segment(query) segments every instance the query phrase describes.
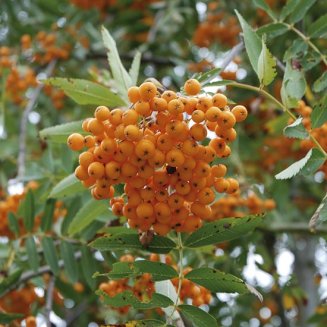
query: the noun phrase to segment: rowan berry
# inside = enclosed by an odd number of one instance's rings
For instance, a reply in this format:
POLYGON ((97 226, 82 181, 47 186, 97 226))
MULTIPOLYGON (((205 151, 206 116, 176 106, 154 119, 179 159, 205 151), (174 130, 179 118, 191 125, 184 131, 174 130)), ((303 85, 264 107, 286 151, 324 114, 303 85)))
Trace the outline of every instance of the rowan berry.
POLYGON ((77 151, 81 150, 84 146, 84 138, 81 134, 77 133, 74 133, 70 135, 67 140, 67 145, 68 143, 69 148, 75 151, 77 151))
POLYGON ((100 107, 97 107, 94 114, 95 118, 99 120, 100 121, 104 121, 109 119, 110 115, 110 111, 107 107, 103 106, 98 106, 100 107))
POLYGON ((213 105, 219 108, 224 108, 227 104, 227 97, 224 95, 220 93, 216 93, 218 94, 214 95, 212 99, 213 105))
POLYGON ((139 88, 139 92, 142 100, 144 101, 148 101, 152 99, 156 96, 157 91, 157 87, 151 82, 146 82, 142 84, 141 84, 139 88))
POLYGON ((200 92, 201 88, 201 84, 195 79, 190 79, 186 81, 184 85, 184 91, 189 95, 196 95, 200 92))
POLYGON ((141 99, 141 97, 139 87, 135 86, 133 86, 128 89, 128 93, 127 94, 130 102, 135 104, 135 103, 141 99))
POLYGON ((240 122, 244 121, 247 117, 248 113, 246 108, 244 106, 240 105, 236 105, 231 111, 234 116, 235 116, 236 122, 240 122))

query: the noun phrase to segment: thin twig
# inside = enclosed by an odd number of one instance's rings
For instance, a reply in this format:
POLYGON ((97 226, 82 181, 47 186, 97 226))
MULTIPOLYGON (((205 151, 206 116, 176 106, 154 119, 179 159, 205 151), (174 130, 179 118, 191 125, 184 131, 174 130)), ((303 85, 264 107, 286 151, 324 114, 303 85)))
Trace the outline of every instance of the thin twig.
MULTIPOLYGON (((33 109, 38 98, 45 84, 39 84, 35 89, 24 110, 20 123, 19 146, 18 161, 17 159, 18 165, 18 171, 16 179, 17 181, 21 181, 25 174, 26 149, 26 139, 27 129, 28 117, 30 113, 33 109)), ((50 76, 52 73, 56 64, 56 60, 50 62, 45 71, 46 77, 50 76)))
POLYGON ((244 48, 244 43, 245 42, 241 41, 230 50, 224 59, 220 67, 222 72, 223 72, 236 56, 240 54, 244 48))
POLYGON ((45 310, 44 317, 45 315, 46 325, 47 327, 51 327, 50 315, 52 310, 53 300, 53 295, 55 283, 55 278, 52 274, 47 285, 46 301, 45 310))
MULTIPOLYGON (((8 293, 12 290, 17 288, 18 286, 27 282, 31 279, 38 276, 42 275, 46 273, 52 273, 52 268, 48 265, 44 265, 46 266, 42 266, 36 271, 27 271, 22 274, 20 278, 17 282, 13 284, 2 293, 1 292, 0 296, 3 296, 8 293)), ((78 251, 74 253, 75 260, 79 260, 82 256, 81 251, 78 251)), ((58 264, 59 268, 63 268, 64 266, 64 261, 59 259, 58 264)))

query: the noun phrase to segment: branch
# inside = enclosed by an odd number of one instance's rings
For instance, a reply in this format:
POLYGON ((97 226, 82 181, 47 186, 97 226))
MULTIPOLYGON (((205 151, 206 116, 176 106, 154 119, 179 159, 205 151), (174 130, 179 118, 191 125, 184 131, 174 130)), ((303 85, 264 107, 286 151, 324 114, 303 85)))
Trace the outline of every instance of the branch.
POLYGON ((55 277, 52 275, 51 274, 47 287, 46 299, 45 312, 46 327, 51 327, 50 314, 52 310, 53 300, 53 295, 55 283, 55 277))
MULTIPOLYGON (((22 180, 25 174, 26 147, 26 139, 27 129, 28 117, 30 113, 33 109, 42 89, 44 88, 44 84, 39 84, 35 89, 24 110, 20 123, 19 146, 18 161, 17 159, 18 165, 18 171, 16 179, 18 181, 22 180)), ((53 71, 56 64, 56 60, 50 62, 45 71, 47 77, 51 75, 53 71)))
POLYGON ((230 64, 235 57, 241 53, 244 48, 244 44, 243 41, 241 41, 230 50, 224 59, 222 63, 221 68, 220 66, 222 72, 225 71, 226 67, 230 64))
POLYGON ((313 235, 326 235, 327 233, 327 227, 319 227, 317 228, 313 231, 311 230, 306 222, 300 223, 295 223, 295 222, 291 224, 272 224, 268 226, 259 227, 258 230, 265 232, 278 233, 292 233, 313 235))
MULTIPOLYGON (((4 291, 1 295, 2 296, 3 296, 8 293, 12 290, 15 289, 20 285, 25 283, 31 279, 38 276, 42 275, 46 273, 52 273, 52 270, 50 266, 46 265, 45 266, 41 266, 37 271, 27 271, 22 274, 19 280, 4 291)), ((80 259, 82 255, 80 251, 76 251, 74 255, 76 261, 80 259)), ((63 268, 64 266, 64 261, 59 259, 58 264, 59 268, 63 268)))

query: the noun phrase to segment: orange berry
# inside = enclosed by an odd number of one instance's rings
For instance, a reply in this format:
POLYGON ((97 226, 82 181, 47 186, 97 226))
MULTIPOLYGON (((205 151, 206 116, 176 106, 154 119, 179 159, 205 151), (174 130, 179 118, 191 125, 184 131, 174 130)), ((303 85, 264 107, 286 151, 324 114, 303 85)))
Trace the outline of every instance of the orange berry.
POLYGON ((192 119, 195 123, 199 123, 203 121, 205 118, 205 113, 201 110, 197 110, 193 111, 192 115, 192 119))
POLYGON ((121 173, 121 167, 119 163, 114 161, 111 161, 105 165, 105 174, 108 178, 115 179, 119 178, 121 173))
POLYGON ((142 133, 139 128, 135 125, 129 125, 124 128, 124 134, 127 140, 133 141, 137 141, 141 139, 142 137, 142 133))
POLYGON ((29 316, 25 319, 26 325, 26 327, 35 327, 37 326, 37 322, 35 317, 33 316, 29 316))
POLYGON ((211 107, 206 111, 205 116, 206 119, 211 122, 217 122, 218 118, 222 111, 217 107, 213 106, 215 107, 211 107))
POLYGON ((190 79, 186 81, 184 85, 184 91, 189 95, 195 95, 199 93, 201 89, 201 84, 195 79, 190 79))
POLYGON ((239 187, 239 184, 237 180, 233 178, 228 178, 227 180, 229 184, 228 189, 227 187, 226 193, 231 194, 232 194, 238 191, 239 187))
POLYGON ((224 95, 220 93, 216 93, 218 94, 214 95, 212 99, 213 105, 219 108, 224 108, 227 104, 227 97, 224 95))
POLYGON ((177 149, 171 149, 166 155, 166 161, 168 165, 174 167, 178 167, 182 165, 184 163, 185 159, 185 158, 182 151, 177 149))
POLYGON ((227 111, 225 111, 220 114, 217 122, 223 129, 227 129, 231 128, 235 125, 236 121, 235 117, 234 116, 231 112, 227 111))
POLYGON ((143 219, 149 219, 154 214, 154 210, 152 205, 148 203, 142 203, 138 205, 136 209, 136 213, 138 217, 138 218, 143 219))
POLYGON ((102 163, 98 162, 92 162, 88 167, 88 172, 89 176, 94 178, 97 179, 102 178, 104 176, 105 170, 104 165, 102 163))
POLYGON ((165 224, 157 223, 156 222, 153 226, 154 231, 159 235, 161 236, 165 236, 170 230, 170 226, 165 224))
POLYGON ((157 91, 157 87, 151 82, 145 82, 140 85, 139 90, 141 98, 144 101, 148 101, 152 99, 156 96, 157 91))
POLYGON ((122 122, 125 126, 129 125, 133 125, 137 123, 138 121, 139 116, 137 112, 135 110, 131 109, 129 109, 124 112, 122 116, 122 122))
POLYGON ((140 115, 143 116, 147 117, 148 116, 151 114, 150 104, 147 102, 143 101, 140 101, 136 102, 134 107, 136 112, 140 115))
POLYGON ((86 168, 81 166, 77 166, 75 170, 75 175, 79 180, 83 181, 88 179, 89 177, 88 172, 86 168))
POLYGON ((210 187, 207 187, 198 192, 198 198, 197 196, 199 203, 204 204, 209 204, 214 201, 215 197, 215 194, 210 187))
POLYGON ((167 104, 168 103, 172 100, 177 98, 177 96, 175 92, 168 90, 166 92, 165 90, 161 96, 162 98, 166 100, 167 104))
POLYGON ((129 100, 131 103, 135 103, 141 99, 141 97, 139 87, 135 86, 133 86, 128 89, 128 93, 127 93, 129 100))
POLYGON ((74 133, 70 135, 67 140, 67 144, 71 150, 77 151, 81 150, 84 146, 84 138, 81 134, 77 133, 74 133))
POLYGON ((214 183, 214 187, 216 191, 220 193, 224 193, 228 190, 229 186, 229 181, 227 179, 221 178, 217 178, 214 183))
POLYGON ((160 112, 161 111, 165 111, 167 108, 167 101, 163 98, 155 97, 153 100, 152 105, 153 103, 153 110, 156 111, 160 112))
POLYGON ((88 131, 94 135, 99 135, 103 133, 104 131, 104 127, 102 123, 98 120, 95 118, 89 119, 87 127, 88 131))
POLYGON ((218 178, 223 177, 225 176, 227 171, 227 167, 225 165, 221 164, 217 164, 217 165, 211 167, 211 172, 214 177, 218 178))
POLYGON ((197 141, 201 141, 207 136, 207 132, 206 128, 202 125, 200 124, 194 124, 190 129, 190 133, 191 137, 192 137, 197 141))
POLYGON ((171 115, 176 115, 182 113, 183 113, 184 109, 184 105, 182 101, 179 99, 173 99, 168 103, 168 107, 167 108, 169 113, 173 114, 171 115))
POLYGON ((110 115, 110 111, 107 107, 103 106, 98 106, 96 109, 94 114, 96 119, 98 119, 100 121, 104 121, 109 119, 110 115))
POLYGON ((240 105, 236 105, 231 111, 234 116, 235 116, 236 122, 240 122, 244 121, 247 117, 248 113, 246 108, 244 106, 240 105))
POLYGON ((85 168, 86 168, 94 161, 94 157, 93 153, 92 153, 88 151, 81 153, 79 156, 79 164, 85 168))
POLYGON ((153 143, 151 141, 147 140, 140 140, 136 145, 135 149, 135 153, 139 158, 146 159, 153 157, 155 151, 155 147, 153 143))

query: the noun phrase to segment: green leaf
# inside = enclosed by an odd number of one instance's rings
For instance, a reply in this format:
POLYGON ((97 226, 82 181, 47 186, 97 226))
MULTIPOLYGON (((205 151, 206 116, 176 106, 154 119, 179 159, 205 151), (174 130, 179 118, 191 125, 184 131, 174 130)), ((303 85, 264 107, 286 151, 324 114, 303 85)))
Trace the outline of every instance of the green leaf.
POLYGON ((292 43, 290 47, 288 47, 284 54, 283 59, 284 63, 285 62, 289 61, 295 58, 302 58, 307 51, 308 47, 308 45, 304 40, 300 39, 295 39, 292 43))
POLYGON ((24 225, 27 231, 32 231, 34 225, 35 213, 35 205, 34 196, 32 190, 29 190, 26 195, 24 203, 24 207, 23 218, 24 225))
POLYGON ((33 236, 30 236, 26 238, 26 243, 25 243, 28 259, 28 263, 30 267, 33 271, 37 271, 39 267, 39 257, 38 255, 36 246, 35 241, 33 236))
POLYGON ((77 282, 78 278, 78 267, 74 254, 74 248, 72 244, 68 242, 64 241, 60 241, 60 253, 64 263, 64 268, 71 282, 73 283, 77 282))
POLYGON ((108 201, 103 200, 101 201, 91 199, 78 211, 69 226, 68 231, 69 235, 71 236, 83 230, 94 221, 95 221, 97 217, 107 212, 109 217, 110 213, 108 206, 108 201))
POLYGON ((326 37, 327 31, 327 14, 321 16, 314 22, 308 27, 308 33, 311 38, 321 38, 326 37))
POLYGON ((192 324, 192 326, 197 327, 209 327, 207 326, 213 327, 218 326, 216 319, 211 315, 203 310, 197 307, 191 305, 187 305, 183 304, 184 305, 179 305, 178 308, 181 312, 183 316, 185 316, 192 324))
POLYGON ((252 0, 255 6, 265 11, 271 18, 275 20, 277 18, 275 13, 273 12, 269 6, 265 1, 266 0, 252 0))
POLYGON ((75 174, 71 174, 59 182, 51 191, 49 195, 49 198, 57 198, 57 199, 66 197, 70 195, 77 195, 75 194, 84 190, 86 190, 85 189, 83 185, 75 176, 75 174))
POLYGON ((327 88, 327 73, 326 71, 314 82, 313 87, 313 91, 316 92, 320 92, 327 88))
POLYGON ((302 123, 303 118, 301 117, 299 117, 291 124, 285 127, 283 132, 285 133, 283 134, 289 138, 307 139, 309 136, 309 135, 302 123))
POLYGON ((44 253, 45 259, 54 274, 56 275, 60 272, 59 271, 58 259, 54 243, 52 238, 48 237, 43 237, 41 242, 44 253))
POLYGON ((313 129, 322 126, 327 120, 327 96, 324 96, 318 103, 314 108, 311 115, 311 125, 313 129))
POLYGON ((236 13, 240 22, 243 32, 246 51, 248 55, 251 64, 255 72, 258 73, 258 62, 259 58, 262 48, 262 44, 260 39, 258 36, 251 27, 244 19, 239 13, 236 9, 235 11, 236 13))
POLYGON ((56 200, 54 199, 48 199, 45 204, 45 206, 42 217, 41 222, 41 230, 44 232, 50 230, 52 226, 54 210, 55 210, 55 206, 56 200))
POLYGON ((324 163, 326 159, 324 155, 321 151, 316 148, 313 148, 312 150, 312 154, 309 159, 308 161, 301 171, 302 174, 305 175, 311 175, 317 171, 319 167, 321 167, 323 163, 324 163))
POLYGON ((286 5, 283 6, 282 9, 280 16, 280 20, 283 21, 294 11, 296 7, 299 2, 299 0, 288 0, 286 4, 286 5))
POLYGON ((284 34, 289 30, 288 27, 281 23, 272 23, 262 26, 256 30, 257 35, 260 37, 264 36, 262 35, 267 35, 267 38, 271 39, 273 38, 284 34))
POLYGON ((125 100, 127 96, 127 91, 130 86, 132 86, 132 82, 131 78, 125 69, 121 61, 117 48, 115 41, 107 29, 103 25, 101 28, 101 32, 104 45, 107 50, 107 53, 109 65, 112 75, 115 81, 115 86, 117 87, 118 91, 125 100))
POLYGON ((65 92, 65 94, 73 99, 77 103, 81 105, 105 105, 111 107, 115 107, 125 105, 125 102, 116 94, 106 87, 97 83, 86 80, 80 79, 64 78, 54 77, 43 81, 47 84, 58 87, 65 92))
POLYGON ((100 237, 90 243, 90 246, 100 251, 124 250, 129 249, 133 249, 146 250, 153 253, 160 253, 165 254, 170 252, 176 245, 172 240, 166 237, 158 236, 154 236, 151 242, 146 246, 144 246, 140 243, 139 236, 134 234, 118 234, 114 235, 107 235, 103 237, 100 237))
POLYGON ((262 39, 262 48, 258 61, 258 66, 257 71, 260 83, 262 85, 266 86, 270 84, 274 79, 277 73, 275 68, 276 66, 276 61, 275 59, 270 52, 265 43, 264 36, 262 39))
POLYGON ((231 84, 235 83, 235 81, 229 80, 220 80, 222 81, 217 81, 205 84, 204 87, 208 87, 219 86, 231 85, 231 84))
POLYGON ((135 229, 130 228, 123 226, 113 226, 109 227, 106 227, 102 228, 100 232, 103 233, 112 235, 121 234, 138 234, 137 230, 135 229))
POLYGON ((191 248, 200 247, 217 243, 228 241, 235 239, 240 238, 249 232, 253 230, 262 223, 264 215, 250 215, 240 218, 225 218, 214 222, 208 223, 193 233, 185 240, 184 245, 191 248))
POLYGON ((204 85, 212 79, 219 76, 219 74, 221 71, 221 69, 219 68, 215 68, 203 73, 197 74, 192 77, 196 79, 200 82, 200 83, 204 85))
POLYGON ((24 317, 24 315, 20 313, 6 313, 0 312, 0 324, 8 324, 13 321, 17 319, 20 319, 24 317))
POLYGON ((276 175, 275 176, 276 179, 281 179, 281 180, 285 179, 289 179, 293 177, 299 173, 305 166, 308 162, 310 158, 312 155, 312 149, 310 149, 306 155, 305 157, 294 163, 284 170, 276 175))
POLYGON ((170 306, 174 304, 172 300, 167 297, 157 293, 153 293, 151 299, 145 302, 141 302, 131 291, 125 291, 120 293, 113 297, 109 297, 105 292, 99 290, 95 293, 103 298, 103 303, 104 303, 113 307, 120 307, 130 305, 136 309, 144 310, 145 309, 151 309, 161 307, 166 307, 170 306))
POLYGON ((9 212, 8 215, 8 223, 10 230, 14 233, 16 237, 19 235, 19 227, 18 220, 15 214, 11 212, 9 212))
POLYGON ((129 73, 131 80, 131 84, 133 85, 137 85, 138 77, 140 68, 141 58, 141 53, 138 51, 137 51, 134 57, 131 67, 129 71, 129 73))
MULTIPOLYGON (((179 302, 178 298, 177 293, 175 286, 172 284, 171 280, 166 280, 164 281, 159 281, 155 282, 155 290, 156 292, 169 298, 175 303, 179 302)), ((174 307, 168 307, 166 308, 162 308, 166 316, 172 317, 172 319, 176 319, 180 317, 179 316, 178 314, 174 309, 174 307)))
POLYGON ((129 277, 136 277, 141 275, 145 273, 151 273, 153 281, 160 281, 174 278, 179 276, 176 270, 170 266, 160 262, 154 262, 146 260, 139 260, 131 263, 127 262, 118 262, 114 264, 112 270, 106 275, 112 279, 119 279, 129 277))
POLYGON ((303 71, 292 67, 290 61, 287 61, 286 68, 284 75, 282 86, 281 93, 282 100, 284 105, 289 108, 292 107, 297 107, 299 99, 301 99, 305 92, 306 87, 306 83, 303 71))
POLYGON ((313 6, 316 1, 317 0, 299 0, 301 1, 297 1, 297 4, 293 9, 289 18, 290 23, 294 24, 304 18, 308 10, 313 6))
POLYGON ((19 279, 22 273, 22 270, 20 269, 10 273, 10 275, 9 276, 3 279, 0 283, 0 297, 10 289, 19 279))
POLYGON ((212 268, 202 267, 204 268, 193 269, 192 271, 185 275, 185 278, 206 288, 213 292, 221 292, 232 293, 236 292, 242 294, 250 292, 247 287, 245 282, 241 279, 233 275, 222 272, 212 268))
POLYGON ((91 289, 95 289, 96 285, 96 281, 92 278, 93 275, 96 271, 96 261, 92 253, 88 247, 86 246, 82 246, 81 249, 82 254, 81 258, 81 262, 82 272, 85 279, 87 283, 91 289))
POLYGON ((67 143, 67 139, 70 134, 74 133, 87 134, 85 133, 87 132, 83 131, 82 126, 83 120, 79 121, 77 121, 58 125, 51 127, 46 128, 40 131, 39 134, 41 139, 45 141, 56 143, 62 143, 66 144, 67 143))

